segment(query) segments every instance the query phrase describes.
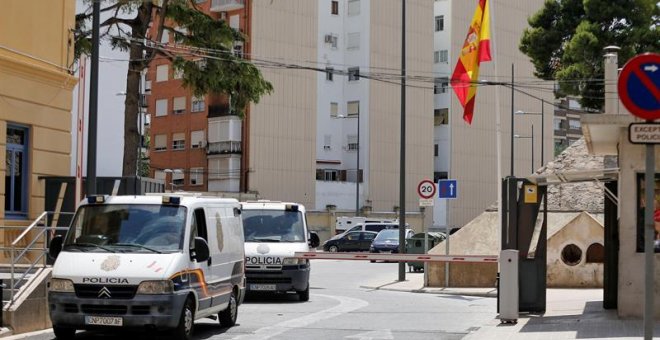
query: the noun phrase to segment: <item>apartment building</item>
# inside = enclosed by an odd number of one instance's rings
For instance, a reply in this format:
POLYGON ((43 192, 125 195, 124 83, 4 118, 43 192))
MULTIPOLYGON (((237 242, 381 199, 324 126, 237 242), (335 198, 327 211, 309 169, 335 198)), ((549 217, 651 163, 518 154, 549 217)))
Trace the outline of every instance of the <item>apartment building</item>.
MULTIPOLYGON (((180 72, 174 69, 171 62, 163 57, 154 59, 147 71, 144 86, 148 105, 150 142, 149 152, 151 175, 157 179, 163 180, 168 190, 241 192, 241 169, 245 168, 243 155, 246 150, 242 146, 243 122, 234 109, 230 108, 228 97, 218 94, 211 94, 201 97, 194 96, 189 89, 183 87, 180 72)), ((206 13, 219 20, 225 20, 230 27, 249 35, 246 5, 250 1, 240 0, 195 0, 196 5, 206 13)), ((174 35, 170 32, 164 29, 160 42, 164 44, 174 44, 174 35)), ((249 53, 249 40, 245 43, 236 43, 235 53, 249 53)), ((155 26, 150 33, 152 37, 156 37, 155 26)), ((205 61, 199 58, 200 64, 205 61)))
MULTIPOLYGON (((401 26, 401 1, 331 0, 294 2, 254 2, 252 9, 252 53, 256 55, 312 68, 317 71, 276 68, 262 69, 264 77, 273 83, 275 91, 250 109, 249 189, 259 192, 262 197, 303 202, 309 207, 321 210, 333 205, 340 211, 362 210, 367 207, 374 211, 392 211, 399 204, 400 110, 401 26)), ((428 84, 424 86, 407 86, 406 91, 406 211, 418 211, 416 184, 432 175, 432 117, 428 114, 432 109, 432 95, 428 84)), ((406 1, 406 68, 425 74, 432 72, 432 3, 427 1, 406 1)))
MULTIPOLYGON (((71 119, 72 93, 78 79, 72 76, 73 50, 72 32, 74 28, 75 0, 55 0, 43 2, 9 0, 3 1, 0 13, 0 160, 0 176, 4 178, 0 184, 0 225, 28 226, 32 220, 44 211, 45 185, 41 176, 66 176, 70 175, 71 141, 71 119)), ((22 230, 3 230, 0 240, 7 246, 22 230)))
MULTIPOLYGON (((552 93, 526 86, 530 81, 539 82, 533 76, 533 66, 526 55, 519 51, 518 46, 523 30, 528 26, 527 18, 543 7, 543 0, 489 1, 491 18, 491 51, 492 61, 481 63, 480 78, 492 82, 512 82, 517 85, 518 89, 545 100, 544 115, 513 115, 517 111, 540 113, 542 101, 516 91, 512 96, 510 87, 493 85, 478 87, 472 124, 468 125, 462 120, 463 109, 449 85, 449 80, 458 59, 458 54, 463 44, 478 1, 434 0, 433 42, 434 101, 433 114, 434 120, 433 153, 434 179, 456 178, 458 185, 458 198, 453 200, 436 199, 433 209, 434 227, 460 227, 496 202, 500 175, 504 177, 512 174, 519 177, 529 175, 533 167, 540 167, 539 155, 542 146, 547 150, 551 150, 553 138, 552 115, 552 93), (500 149, 498 153, 497 114, 500 118, 500 149), (510 165, 512 140, 514 144, 514 169, 510 165), (535 144, 531 145, 532 124, 535 131, 535 144), (545 127, 544 137, 541 143, 541 126, 545 127), (514 118, 514 132, 510 129, 514 118), (513 134, 525 138, 511 138, 513 134), (534 152, 537 157, 532 164, 534 152)), ((545 163, 551 159, 552 152, 546 152, 545 163)))
POLYGON ((554 111, 553 125, 554 135, 554 155, 558 154, 569 146, 574 142, 582 137, 582 129, 580 119, 580 115, 587 112, 582 109, 582 108, 577 100, 573 98, 567 98, 561 100, 558 102, 554 111))

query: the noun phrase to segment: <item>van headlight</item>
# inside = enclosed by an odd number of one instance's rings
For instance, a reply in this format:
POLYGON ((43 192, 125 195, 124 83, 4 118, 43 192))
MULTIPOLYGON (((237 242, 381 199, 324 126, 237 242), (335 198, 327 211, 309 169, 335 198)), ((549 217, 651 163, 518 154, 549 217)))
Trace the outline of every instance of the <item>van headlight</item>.
POLYGON ((282 264, 285 265, 304 265, 308 263, 308 259, 302 258, 284 258, 282 264))
POLYGON ((50 281, 50 285, 49 290, 52 292, 62 292, 73 293, 74 291, 74 286, 72 281, 68 279, 62 279, 52 278, 50 281))
POLYGON ((137 294, 146 294, 150 295, 163 294, 169 294, 173 293, 173 282, 170 280, 163 280, 159 281, 142 281, 138 287, 137 294))

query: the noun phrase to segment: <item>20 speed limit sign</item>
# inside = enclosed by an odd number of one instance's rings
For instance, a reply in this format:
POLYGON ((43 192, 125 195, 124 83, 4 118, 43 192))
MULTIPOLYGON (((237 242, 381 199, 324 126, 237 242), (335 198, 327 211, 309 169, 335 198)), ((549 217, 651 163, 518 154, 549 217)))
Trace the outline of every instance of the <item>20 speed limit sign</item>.
POLYGON ((434 197, 436 193, 436 188, 435 183, 431 180, 425 179, 420 182, 417 189, 418 194, 421 198, 425 199, 429 199, 434 197))

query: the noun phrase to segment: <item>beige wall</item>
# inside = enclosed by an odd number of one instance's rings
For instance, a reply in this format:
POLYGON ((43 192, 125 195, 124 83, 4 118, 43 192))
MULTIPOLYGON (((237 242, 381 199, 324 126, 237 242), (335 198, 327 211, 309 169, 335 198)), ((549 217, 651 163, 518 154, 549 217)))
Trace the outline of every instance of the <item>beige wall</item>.
MULTIPOLYGON (((73 58, 73 45, 69 44, 70 30, 74 28, 75 0, 29 1, 9 0, 2 3, 3 9, 0 13, 0 159, 5 159, 6 132, 7 122, 29 127, 28 171, 30 176, 28 185, 29 197, 28 205, 30 218, 34 218, 44 210, 44 182, 38 180, 38 176, 49 175, 65 176, 70 174, 71 122, 72 89, 77 80, 69 74, 68 70, 73 58)), ((3 160, 0 164, 0 216, 0 225, 10 224, 14 225, 28 223, 19 221, 7 222, 4 218, 5 187, 4 182, 6 164, 3 160)))
MULTIPOLYGON (((462 120, 463 110, 455 95, 451 93, 450 115, 451 133, 451 152, 450 177, 458 180, 459 194, 458 199, 449 201, 450 212, 448 218, 449 224, 453 226, 462 226, 478 215, 486 208, 496 202, 499 182, 497 174, 497 132, 496 116, 499 108, 501 128, 501 137, 502 177, 510 175, 511 89, 503 86, 482 86, 477 90, 475 107, 472 125, 468 125, 462 120)), ((511 64, 515 64, 516 83, 523 82, 529 83, 533 78, 533 66, 525 55, 519 51, 518 46, 523 30, 528 26, 527 18, 542 7, 544 0, 492 0, 491 5, 491 49, 492 61, 481 64, 479 78, 492 81, 511 82, 511 64)), ((451 51, 450 62, 453 70, 473 15, 476 2, 470 1, 452 1, 451 42, 451 51)), ((531 135, 531 124, 534 124, 536 144, 535 155, 536 168, 540 168, 540 116, 516 116, 515 121, 515 133, 522 135, 531 135)), ((531 144, 529 139, 521 139, 514 142, 516 160, 515 175, 521 177, 529 175, 531 171, 531 144)), ((545 161, 552 159, 553 141, 551 105, 545 105, 545 161)), ((515 92, 515 110, 522 110, 530 112, 540 112, 541 107, 540 101, 515 92)), ((527 88, 520 89, 552 102, 552 93, 537 91, 527 88)))
MULTIPOLYGON (((264 78, 274 85, 273 95, 263 97, 259 104, 251 105, 249 172, 249 190, 258 192, 260 197, 264 198, 299 202, 310 207, 314 206, 315 193, 316 89, 317 73, 304 70, 277 69, 261 68, 264 78)), ((288 1, 252 1, 252 53, 256 56, 267 56, 267 60, 301 61, 317 59, 317 1, 288 1)))
MULTIPOLYGON (((645 147, 641 145, 633 145, 628 142, 627 129, 621 129, 619 141, 620 148, 619 155, 619 166, 620 170, 618 183, 619 189, 619 238, 618 311, 619 317, 632 317, 639 318, 643 317, 644 295, 644 253, 636 253, 636 239, 637 235, 636 222, 636 180, 636 174, 645 172, 645 147)), ((660 259, 656 253, 655 258, 655 272, 654 307, 656 320, 660 318, 660 269, 660 259)), ((655 147, 656 172, 660 171, 660 149, 655 147)))
POLYGON ((554 287, 587 288, 599 288, 603 287, 604 272, 604 263, 587 263, 586 258, 588 247, 594 243, 598 243, 604 246, 604 230, 601 224, 586 213, 582 213, 560 230, 548 240, 547 261, 547 287, 554 287), (580 248, 582 252, 582 256, 580 262, 574 266, 570 266, 563 262, 561 258, 561 253, 565 246, 573 244, 580 248))
MULTIPOLYGON (((374 81, 370 81, 369 144, 369 185, 367 199, 372 200, 373 211, 387 211, 399 205, 401 104, 400 97, 401 90, 397 80, 393 84, 374 81)), ((407 85, 417 85, 424 89, 408 86, 406 92, 406 190, 406 211, 419 211, 418 204, 417 185, 422 179, 433 178, 433 92, 428 83, 416 83, 408 81, 407 85)), ((370 36, 371 46, 370 65, 372 69, 387 68, 399 74, 401 66, 401 2, 372 2, 370 36)), ((433 62, 433 2, 425 0, 406 1, 406 69, 425 74, 431 74, 433 62)))

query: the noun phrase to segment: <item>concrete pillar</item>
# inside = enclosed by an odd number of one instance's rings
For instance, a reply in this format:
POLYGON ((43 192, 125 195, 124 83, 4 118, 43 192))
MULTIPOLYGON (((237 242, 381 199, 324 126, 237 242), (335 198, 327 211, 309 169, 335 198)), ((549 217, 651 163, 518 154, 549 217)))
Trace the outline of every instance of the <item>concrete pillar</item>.
POLYGON ((624 109, 620 106, 618 95, 617 83, 618 77, 618 55, 617 53, 620 48, 616 46, 608 46, 604 48, 606 54, 604 55, 605 101, 604 114, 627 114, 624 109))

